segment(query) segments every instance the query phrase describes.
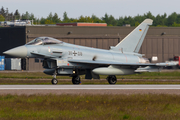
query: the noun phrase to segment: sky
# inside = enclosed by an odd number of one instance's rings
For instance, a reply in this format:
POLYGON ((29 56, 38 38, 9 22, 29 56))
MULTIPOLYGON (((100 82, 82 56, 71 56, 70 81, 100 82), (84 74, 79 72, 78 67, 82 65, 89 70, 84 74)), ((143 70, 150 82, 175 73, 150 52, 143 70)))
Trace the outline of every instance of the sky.
POLYGON ((90 16, 94 14, 95 15, 100 18, 104 16, 106 12, 108 15, 112 15, 116 18, 122 17, 129 16, 133 17, 137 15, 142 15, 150 11, 154 16, 158 15, 158 14, 162 15, 166 12, 168 16, 169 15, 174 12, 180 13, 180 0, 27 0, 0 0, 0 9, 2 6, 6 9, 8 7, 9 11, 14 13, 17 8, 20 13, 20 14, 24 13, 27 11, 30 13, 32 13, 38 18, 44 17, 45 18, 49 15, 50 11, 52 14, 57 13, 60 18, 63 19, 63 14, 66 10, 69 18, 79 18, 81 15, 86 16, 90 16))

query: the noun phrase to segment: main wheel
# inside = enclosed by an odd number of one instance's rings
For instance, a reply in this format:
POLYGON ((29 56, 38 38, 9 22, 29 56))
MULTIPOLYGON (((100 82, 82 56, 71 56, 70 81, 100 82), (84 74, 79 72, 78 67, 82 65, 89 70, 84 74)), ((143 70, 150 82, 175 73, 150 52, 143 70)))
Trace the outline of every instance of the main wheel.
POLYGON ((58 83, 58 80, 54 78, 53 78, 51 82, 54 86, 55 85, 58 83))
POLYGON ((72 83, 75 84, 80 84, 81 82, 80 77, 78 76, 74 76, 72 79, 72 83))
POLYGON ((111 75, 107 77, 108 83, 111 84, 116 84, 117 80, 117 79, 115 75, 111 75))

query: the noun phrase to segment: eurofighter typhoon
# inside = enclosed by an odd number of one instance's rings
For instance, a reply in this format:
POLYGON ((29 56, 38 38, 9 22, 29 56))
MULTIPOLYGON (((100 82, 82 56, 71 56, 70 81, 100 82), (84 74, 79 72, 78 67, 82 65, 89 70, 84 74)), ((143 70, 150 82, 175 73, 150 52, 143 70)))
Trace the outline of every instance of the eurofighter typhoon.
POLYGON ((146 19, 138 26, 119 43, 115 46, 111 46, 109 50, 100 49, 87 47, 66 43, 50 37, 39 37, 22 46, 14 48, 4 52, 4 54, 22 58, 38 58, 43 59, 43 67, 45 68, 44 73, 49 75, 53 75, 52 84, 56 84, 59 82, 56 78, 57 75, 61 76, 63 75, 67 75, 72 77, 72 84, 81 84, 80 75, 85 75, 85 79, 99 79, 99 75, 108 75, 107 80, 110 84, 116 84, 117 80, 116 75, 126 75, 133 74, 141 72, 148 72, 159 71, 161 67, 166 66, 170 66, 177 65, 174 63, 149 63, 149 59, 143 58, 143 55, 138 53, 150 25, 152 25, 153 20, 149 19, 146 19))

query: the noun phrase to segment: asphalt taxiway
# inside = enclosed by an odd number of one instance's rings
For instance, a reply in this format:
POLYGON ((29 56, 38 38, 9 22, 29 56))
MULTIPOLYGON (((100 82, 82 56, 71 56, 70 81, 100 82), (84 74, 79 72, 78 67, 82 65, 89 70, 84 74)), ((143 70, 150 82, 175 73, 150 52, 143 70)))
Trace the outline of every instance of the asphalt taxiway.
POLYGON ((58 94, 56 95, 65 94, 178 94, 179 96, 180 92, 180 85, 0 85, 0 93, 1 95, 6 94, 15 94, 19 95, 26 94, 24 95, 39 94, 58 94))
POLYGON ((180 85, 0 85, 0 90, 6 89, 7 90, 93 90, 91 89, 98 90, 116 90, 121 89, 119 90, 128 89, 142 89, 140 90, 145 89, 143 90, 148 89, 180 89, 180 85))

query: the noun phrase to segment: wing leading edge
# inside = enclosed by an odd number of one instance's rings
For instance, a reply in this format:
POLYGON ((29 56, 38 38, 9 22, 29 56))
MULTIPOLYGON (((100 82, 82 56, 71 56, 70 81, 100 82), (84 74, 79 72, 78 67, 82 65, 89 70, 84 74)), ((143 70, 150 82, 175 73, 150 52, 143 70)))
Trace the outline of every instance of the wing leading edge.
POLYGON ((99 61, 85 60, 68 60, 68 62, 76 63, 89 64, 94 64, 107 65, 111 65, 126 66, 157 66, 161 67, 166 66, 174 66, 178 64, 177 62, 173 62, 161 63, 123 63, 116 61, 101 61, 97 60, 99 61))

